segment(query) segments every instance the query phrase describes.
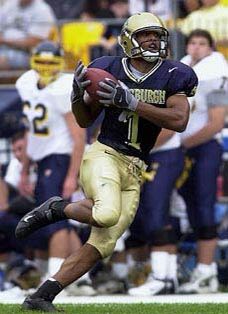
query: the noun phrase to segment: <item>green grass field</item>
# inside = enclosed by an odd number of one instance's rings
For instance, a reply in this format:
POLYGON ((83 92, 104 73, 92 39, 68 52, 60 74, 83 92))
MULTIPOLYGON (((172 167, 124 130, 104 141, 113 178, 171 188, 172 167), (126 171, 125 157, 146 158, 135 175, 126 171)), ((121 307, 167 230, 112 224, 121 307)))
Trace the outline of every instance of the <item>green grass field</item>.
MULTIPOLYGON (((57 305, 57 310, 63 310, 67 314, 132 314, 228 314, 228 304, 211 304, 206 304, 100 304, 78 305, 57 305)), ((23 313, 32 314, 38 313, 37 314, 45 313, 38 311, 23 311, 19 305, 6 305, 0 304, 0 314, 19 314, 23 313)))

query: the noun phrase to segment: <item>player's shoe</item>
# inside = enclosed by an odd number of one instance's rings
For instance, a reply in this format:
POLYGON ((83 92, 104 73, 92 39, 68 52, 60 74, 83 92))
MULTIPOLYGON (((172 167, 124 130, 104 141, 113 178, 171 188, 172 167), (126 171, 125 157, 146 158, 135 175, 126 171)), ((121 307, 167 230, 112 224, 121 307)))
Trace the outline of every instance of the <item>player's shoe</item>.
POLYGON ((73 283, 67 287, 66 287, 65 291, 68 297, 69 296, 95 296, 97 293, 97 291, 93 288, 91 280, 89 278, 83 279, 84 278, 80 279, 73 283))
POLYGON ((35 231, 54 222, 58 221, 57 220, 53 218, 52 210, 51 205, 54 202, 59 201, 63 201, 62 197, 54 196, 48 200, 25 215, 19 222, 16 228, 15 233, 16 237, 20 239, 27 237, 29 235, 35 231))
POLYGON ((155 279, 154 277, 150 275, 147 280, 144 284, 138 287, 131 288, 128 290, 128 294, 132 296, 151 296, 155 295, 166 294, 166 281, 162 280, 155 279))
POLYGON ((22 308, 25 310, 34 310, 46 312, 58 312, 58 311, 52 303, 52 302, 45 300, 41 298, 31 298, 29 295, 24 301, 22 305, 22 308))
POLYGON ((210 293, 214 293, 218 292, 218 287, 217 270, 216 265, 214 262, 211 266, 211 271, 207 273, 204 273, 200 271, 197 267, 193 270, 190 280, 191 281, 184 284, 183 284, 179 287, 178 292, 182 294, 187 294, 210 293))

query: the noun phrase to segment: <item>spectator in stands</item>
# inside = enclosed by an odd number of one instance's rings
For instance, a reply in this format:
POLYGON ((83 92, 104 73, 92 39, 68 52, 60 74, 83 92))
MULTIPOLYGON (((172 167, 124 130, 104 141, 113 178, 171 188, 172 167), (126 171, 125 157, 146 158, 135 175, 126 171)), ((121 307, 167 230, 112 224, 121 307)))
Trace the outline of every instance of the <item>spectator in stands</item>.
POLYGON ((200 0, 178 0, 177 5, 178 3, 177 9, 178 7, 178 11, 177 14, 179 18, 183 18, 187 16, 188 14, 201 8, 202 6, 202 1, 200 0))
POLYGON ((218 50, 224 53, 227 58, 228 54, 227 50, 228 48, 228 22, 227 24, 228 16, 228 7, 225 6, 219 3, 219 0, 201 0, 202 5, 200 9, 189 14, 184 20, 179 23, 180 30, 186 35, 190 35, 188 34, 195 29, 205 29, 209 31, 213 37, 216 43, 218 50))
POLYGON ((114 17, 109 7, 109 3, 108 0, 97 0, 89 1, 91 0, 86 0, 84 4, 83 10, 80 16, 80 18, 84 21, 85 21, 98 18, 112 18, 114 17))
POLYGON ((217 241, 217 234, 215 216, 216 188, 216 179, 218 175, 221 161, 222 148, 219 142, 219 133, 222 129, 224 125, 224 114, 225 110, 224 106, 228 104, 228 86, 227 82, 228 72, 228 66, 226 61, 222 54, 213 51, 214 44, 210 33, 204 30, 199 29, 191 32, 187 41, 187 55, 181 61, 194 69, 199 79, 199 84, 195 96, 189 100, 191 108, 190 120, 186 129, 181 135, 182 141, 182 145, 186 151, 186 156, 192 160, 192 168, 189 176, 180 191, 186 203, 190 223, 195 233, 197 241, 197 265, 193 272, 189 283, 184 284, 180 288, 180 292, 185 293, 216 292, 218 288, 216 264, 214 262, 214 257, 217 241))
MULTIPOLYGON (((20 173, 22 169, 22 162, 26 155, 26 143, 25 130, 15 134, 12 138, 12 147, 13 157, 8 165, 4 179, 2 178, 0 185, 0 197, 1 201, 0 216, 0 258, 6 262, 7 262, 11 252, 17 252, 21 254, 25 254, 26 248, 27 240, 22 242, 17 240, 15 237, 14 230, 18 222, 21 218, 28 210, 29 207, 34 207, 35 203, 33 197, 34 188, 34 184, 33 179, 31 180, 30 189, 30 193, 25 197, 21 196, 18 189, 20 178, 20 173)), ((32 178, 36 178, 34 176, 34 172, 31 172, 32 178)))
POLYGON ((55 24, 55 20, 53 12, 50 6, 42 0, 8 0, 0 10, 0 70, 13 69, 28 68, 29 62, 29 54, 32 48, 34 47, 43 40, 48 38, 51 29, 55 24))
POLYGON ((78 1, 72 0, 57 0, 59 1, 53 0, 45 0, 52 8, 54 12, 57 19, 70 19, 79 18, 80 14, 82 13, 85 0, 76 0, 78 1))
MULTIPOLYGON (((20 177, 22 169, 22 164, 26 157, 26 145, 27 139, 24 131, 20 131, 12 136, 11 143, 12 150, 13 156, 6 170, 6 173, 2 182, 4 186, 3 191, 0 191, 0 195, 5 194, 0 198, 5 200, 5 208, 2 207, 1 209, 4 210, 8 209, 9 204, 13 197, 17 196, 19 193, 19 187, 20 177)), ((28 192, 28 196, 33 196, 34 192, 35 175, 35 171, 32 172, 30 183, 27 188, 28 192)), ((35 170, 32 167, 31 170, 35 170)))
POLYGON ((123 22, 124 21, 129 17, 129 8, 128 1, 126 0, 110 0, 110 8, 113 15, 113 17, 117 20, 113 23, 109 23, 106 27, 106 29, 103 36, 102 36, 100 44, 103 47, 107 50, 110 51, 116 46, 117 42, 118 35, 120 34, 123 22))
POLYGON ((171 5, 171 1, 169 0, 150 0, 146 1, 142 0, 129 0, 129 11, 131 15, 135 13, 147 11, 153 13, 157 15, 165 22, 167 22, 172 16, 171 5))

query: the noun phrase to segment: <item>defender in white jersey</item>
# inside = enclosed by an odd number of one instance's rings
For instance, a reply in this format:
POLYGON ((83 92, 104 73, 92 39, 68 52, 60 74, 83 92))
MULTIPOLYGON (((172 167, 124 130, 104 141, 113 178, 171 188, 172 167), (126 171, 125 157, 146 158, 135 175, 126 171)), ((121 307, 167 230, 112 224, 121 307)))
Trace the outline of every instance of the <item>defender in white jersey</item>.
MULTIPOLYGON (((31 59, 31 65, 32 69, 23 74, 16 82, 16 87, 23 101, 23 111, 29 122, 29 126, 27 150, 29 158, 37 163, 38 173, 37 183, 35 189, 35 196, 38 205, 55 195, 61 196, 65 199, 69 199, 77 186, 77 181, 80 163, 84 149, 85 139, 85 130, 81 129, 77 124, 71 110, 70 94, 73 77, 69 74, 63 74, 60 72, 63 67, 63 56, 60 48, 52 42, 43 42, 37 46, 31 59)), ((70 245, 68 229, 69 225, 67 221, 62 221, 51 225, 34 234, 31 238, 35 249, 46 249, 48 242, 50 255, 49 262, 49 275, 52 275, 60 266, 64 259, 68 256, 69 252, 68 244, 70 245)), ((28 170, 29 160, 23 166, 20 186, 22 193, 27 193, 26 187, 28 180, 28 170)))
POLYGON ((183 58, 182 62, 192 67, 198 76, 199 82, 198 88, 194 97, 190 100, 191 112, 190 119, 187 128, 182 134, 182 145, 186 150, 186 155, 193 160, 193 166, 189 177, 180 191, 186 202, 189 219, 197 238, 197 264, 192 274, 190 282, 185 284, 180 287, 180 292, 185 293, 216 292, 218 288, 216 266, 214 262, 214 256, 217 240, 216 242, 217 235, 214 208, 216 200, 216 179, 219 173, 222 149, 219 142, 219 134, 224 125, 224 105, 228 105, 228 66, 226 60, 220 53, 212 51, 213 41, 210 34, 204 30, 195 30, 189 36, 187 46, 188 55, 183 58))

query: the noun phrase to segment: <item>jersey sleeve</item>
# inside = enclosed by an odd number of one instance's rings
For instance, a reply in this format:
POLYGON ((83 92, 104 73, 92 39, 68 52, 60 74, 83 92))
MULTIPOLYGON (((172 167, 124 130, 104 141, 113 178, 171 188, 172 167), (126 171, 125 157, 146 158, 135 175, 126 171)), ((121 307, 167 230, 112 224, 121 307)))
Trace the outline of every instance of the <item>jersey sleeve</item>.
POLYGON ((115 60, 116 57, 108 56, 103 56, 105 57, 101 57, 96 59, 89 64, 88 68, 99 68, 104 70, 108 70, 112 64, 115 60))
POLYGON ((25 98, 25 86, 28 87, 31 82, 32 78, 31 73, 31 71, 27 71, 18 78, 15 84, 15 86, 22 100, 25 100, 26 96, 25 98))
POLYGON ((195 95, 198 83, 198 79, 194 71, 189 67, 185 65, 183 65, 181 71, 173 71, 173 74, 170 80, 170 82, 168 90, 169 96, 175 95, 176 94, 181 95, 185 95, 188 97, 192 97, 195 95))
POLYGON ((228 102, 228 78, 226 77, 222 77, 222 78, 206 81, 204 82, 206 86, 207 103, 208 107, 223 106, 227 106, 228 102))

